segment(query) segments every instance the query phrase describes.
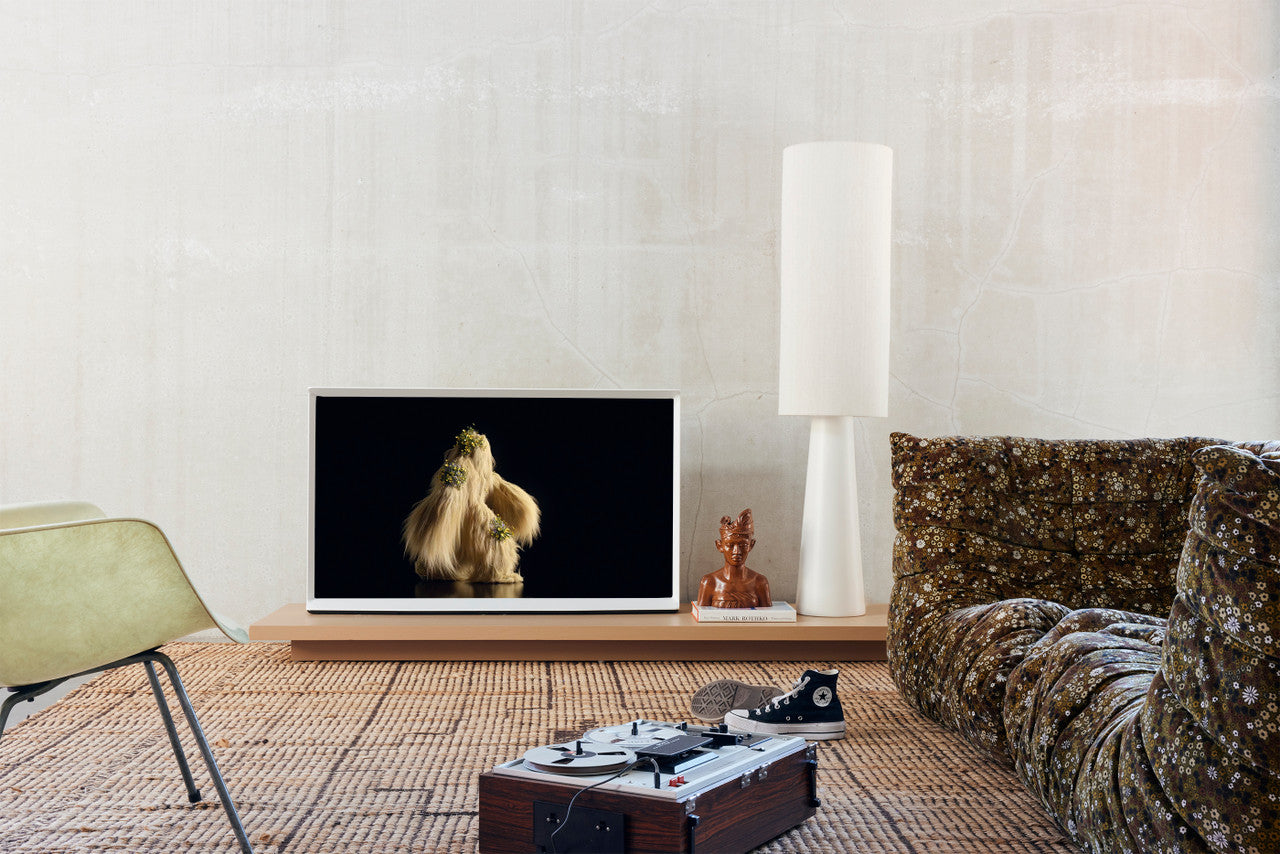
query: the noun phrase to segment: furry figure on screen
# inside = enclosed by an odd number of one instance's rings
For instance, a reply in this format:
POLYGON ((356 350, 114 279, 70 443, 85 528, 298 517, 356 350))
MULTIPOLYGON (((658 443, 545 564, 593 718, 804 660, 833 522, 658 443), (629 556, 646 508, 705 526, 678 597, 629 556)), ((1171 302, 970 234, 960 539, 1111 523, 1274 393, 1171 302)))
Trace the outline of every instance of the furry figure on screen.
POLYGON ((433 476, 428 494, 416 504, 402 526, 406 555, 414 561, 416 573, 424 579, 489 583, 512 583, 524 580, 516 570, 519 545, 529 545, 539 532, 540 513, 536 500, 525 491, 496 474, 494 457, 486 437, 469 427, 456 436, 455 444, 445 453, 444 462, 433 476))

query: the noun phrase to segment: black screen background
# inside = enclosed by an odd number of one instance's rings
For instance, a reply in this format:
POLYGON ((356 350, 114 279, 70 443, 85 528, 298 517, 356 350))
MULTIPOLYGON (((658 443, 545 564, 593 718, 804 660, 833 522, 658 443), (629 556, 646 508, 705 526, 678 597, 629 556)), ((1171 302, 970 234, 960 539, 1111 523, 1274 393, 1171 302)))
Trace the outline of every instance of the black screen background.
MULTIPOLYGON (((524 577, 524 599, 659 598, 671 596, 673 547, 672 440, 672 399, 560 398, 375 397, 318 395, 315 402, 313 590, 315 598, 431 598, 439 584, 423 584, 404 552, 400 529, 415 503, 427 493, 431 479, 460 430, 472 425, 489 439, 498 475, 530 492, 541 509, 541 534, 520 552, 518 570, 524 577)), ((501 611, 501 599, 486 599, 485 609, 501 611)), ((480 590, 501 585, 474 585, 480 590)))

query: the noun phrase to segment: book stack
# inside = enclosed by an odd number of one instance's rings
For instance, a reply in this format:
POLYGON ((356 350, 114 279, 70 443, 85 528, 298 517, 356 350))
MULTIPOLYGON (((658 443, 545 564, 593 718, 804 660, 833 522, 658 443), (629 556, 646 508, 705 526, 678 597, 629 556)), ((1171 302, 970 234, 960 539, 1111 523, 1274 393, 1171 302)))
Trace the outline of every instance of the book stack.
POLYGON ((701 606, 695 601, 690 608, 693 616, 697 622, 796 622, 796 610, 789 604, 782 601, 766 607, 734 608, 723 608, 708 606, 701 606))

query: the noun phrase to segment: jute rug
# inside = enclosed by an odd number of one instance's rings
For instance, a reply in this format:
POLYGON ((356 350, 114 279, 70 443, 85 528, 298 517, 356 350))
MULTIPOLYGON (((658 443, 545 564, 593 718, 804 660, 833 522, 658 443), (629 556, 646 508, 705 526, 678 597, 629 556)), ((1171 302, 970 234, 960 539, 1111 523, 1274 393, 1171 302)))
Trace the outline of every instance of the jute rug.
MULTIPOLYGON (((788 687, 809 663, 600 663, 442 662, 294 663, 284 644, 175 644, 165 648, 177 664, 257 852, 469 852, 477 847, 477 774, 536 745, 577 736, 587 729, 636 719, 689 720, 687 697, 706 681, 727 676, 788 687)), ((232 852, 235 841, 193 744, 187 749, 206 802, 190 806, 141 667, 106 673, 6 733, 0 741, 0 852, 232 852)), ((844 740, 823 743, 819 753, 819 814, 759 850, 766 852, 908 852, 1073 852, 1073 848, 1010 773, 909 709, 899 698, 882 663, 840 663, 839 693, 850 729, 844 740)))

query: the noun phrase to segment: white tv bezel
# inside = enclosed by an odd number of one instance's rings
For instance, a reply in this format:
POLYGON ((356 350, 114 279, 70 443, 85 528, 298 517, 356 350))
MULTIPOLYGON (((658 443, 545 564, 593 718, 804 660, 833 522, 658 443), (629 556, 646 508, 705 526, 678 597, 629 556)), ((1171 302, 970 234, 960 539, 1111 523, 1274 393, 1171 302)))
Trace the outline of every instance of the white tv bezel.
MULTIPOLYGON (((678 391, 654 389, 491 389, 480 388, 446 389, 354 387, 309 387, 308 565, 306 611, 317 613, 491 613, 678 612, 681 597, 679 544, 680 536, 680 396, 678 391), (325 397, 430 397, 483 398, 662 399, 672 401, 671 440, 672 444, 671 595, 666 597, 634 597, 554 599, 542 598, 367 598, 317 597, 315 592, 316 442, 316 408, 318 398, 325 397)), ((602 555, 587 555, 583 560, 598 561, 602 555)))

